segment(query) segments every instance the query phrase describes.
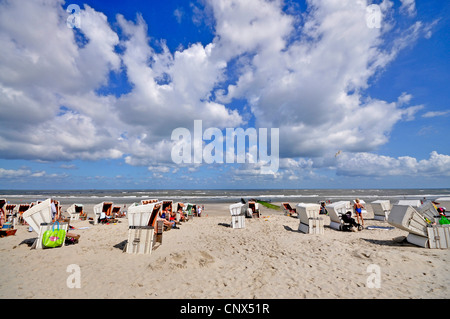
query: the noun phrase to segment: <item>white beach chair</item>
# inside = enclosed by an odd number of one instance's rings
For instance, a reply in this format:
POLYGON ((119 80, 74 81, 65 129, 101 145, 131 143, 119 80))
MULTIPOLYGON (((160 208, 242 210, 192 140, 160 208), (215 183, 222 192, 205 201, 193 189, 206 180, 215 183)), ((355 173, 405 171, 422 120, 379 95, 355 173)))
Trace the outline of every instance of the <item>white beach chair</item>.
POLYGON ((414 207, 405 205, 394 205, 392 208, 387 220, 389 224, 413 234, 425 237, 427 237, 428 233, 427 228, 429 224, 424 217, 414 207))
POLYGON ((344 223, 342 219, 342 215, 349 211, 352 211, 352 207, 350 203, 350 201, 338 201, 338 202, 327 204, 326 209, 327 207, 328 214, 330 218, 330 227, 337 230, 342 230, 343 228, 344 223))
MULTIPOLYGON (((31 248, 37 248, 35 249, 43 248, 42 241, 42 237, 44 232, 52 229, 53 225, 52 220, 51 199, 48 199, 30 208, 23 213, 23 218, 38 235, 38 237, 33 244, 31 248)), ((60 228, 63 229, 67 232, 68 227, 68 223, 60 223, 60 228)), ((64 240, 62 245, 64 247, 64 240)))
POLYGON ((18 215, 18 217, 19 223, 23 223, 24 221, 23 217, 23 213, 28 210, 31 206, 32 205, 27 203, 25 204, 19 204, 17 209, 18 215))
POLYGON ((399 200, 396 205, 410 206, 414 207, 418 207, 422 205, 421 201, 419 200, 399 200))
POLYGON ((450 225, 440 225, 436 222, 438 219, 438 213, 435 207, 431 201, 428 201, 418 207, 415 207, 403 205, 394 205, 388 217, 388 222, 396 227, 409 232, 408 236, 406 237, 407 241, 418 246, 429 248, 450 249, 450 225))
POLYGON ((377 200, 370 203, 373 210, 374 215, 374 219, 384 221, 386 221, 391 209, 391 207, 390 200, 377 200))
POLYGON ((238 203, 229 206, 230 212, 232 217, 231 224, 231 228, 245 228, 245 217, 246 211, 248 207, 248 204, 238 203))
POLYGON ((162 200, 161 202, 162 206, 161 208, 162 212, 164 212, 166 208, 167 206, 168 208, 169 216, 166 216, 166 219, 169 219, 170 215, 173 211, 173 201, 171 200, 162 200))
POLYGON ((427 227, 427 236, 421 236, 411 233, 409 233, 406 239, 409 243, 422 247, 426 248, 435 249, 450 249, 450 227, 447 225, 436 225, 427 227))
POLYGON ((152 251, 155 239, 155 227, 157 216, 161 208, 161 202, 153 202, 153 203, 142 205, 138 205, 130 206, 127 213, 128 225, 129 223, 128 240, 126 246, 124 247, 124 251, 131 254, 150 254, 152 251))
POLYGON ((81 219, 80 218, 80 215, 83 211, 83 205, 81 204, 72 204, 72 205, 68 207, 66 211, 69 215, 70 219, 70 222, 81 219))
POLYGON ((298 217, 300 221, 298 230, 304 233, 309 234, 324 234, 324 221, 322 217, 319 217, 320 209, 320 204, 304 203, 298 203, 297 206, 297 211, 298 217))
POLYGON ((438 222, 440 217, 438 212, 434 204, 430 201, 427 201, 421 205, 416 209, 418 213, 428 220, 429 223, 438 222))
POLYGON ((94 213, 94 225, 97 225, 101 216, 101 212, 105 213, 106 216, 110 216, 112 210, 113 204, 112 202, 103 202, 98 204, 93 207, 94 213))
POLYGON ((283 210, 285 215, 288 216, 292 216, 292 214, 297 213, 296 208, 292 208, 290 204, 291 203, 282 203, 283 210))
POLYGON ((255 217, 260 218, 259 203, 254 201, 249 201, 248 204, 248 211, 250 215, 251 218, 255 217))
POLYGON ((18 218, 17 219, 17 214, 15 213, 17 206, 16 204, 12 204, 6 203, 3 208, 4 208, 5 214, 6 215, 5 218, 6 222, 10 222, 12 226, 13 229, 15 229, 18 218))
POLYGON ((111 212, 111 217, 114 218, 119 217, 120 215, 121 210, 121 206, 113 206, 111 212))
POLYGON ((176 213, 176 220, 179 221, 181 220, 181 214, 183 214, 184 216, 184 207, 185 207, 184 203, 178 202, 175 204, 174 205, 174 209, 176 213), (181 213, 179 211, 181 207, 181 213))

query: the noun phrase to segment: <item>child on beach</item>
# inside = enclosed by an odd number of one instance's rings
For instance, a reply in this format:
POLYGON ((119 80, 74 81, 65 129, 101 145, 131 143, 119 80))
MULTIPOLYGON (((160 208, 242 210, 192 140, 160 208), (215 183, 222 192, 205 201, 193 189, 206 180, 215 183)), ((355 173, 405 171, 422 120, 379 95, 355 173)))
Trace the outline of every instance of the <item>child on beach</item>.
POLYGON ((359 223, 364 229, 364 221, 362 215, 362 210, 364 207, 360 202, 360 200, 358 199, 355 200, 354 208, 358 224, 359 223), (359 221, 361 218, 361 222, 359 221))

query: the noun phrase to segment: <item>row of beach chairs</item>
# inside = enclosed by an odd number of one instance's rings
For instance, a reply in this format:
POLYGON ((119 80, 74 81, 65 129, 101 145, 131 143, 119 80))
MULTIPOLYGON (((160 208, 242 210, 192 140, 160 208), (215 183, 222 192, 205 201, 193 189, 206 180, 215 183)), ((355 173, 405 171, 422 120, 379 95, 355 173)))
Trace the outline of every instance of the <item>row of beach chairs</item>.
MULTIPOLYGON (((162 236, 164 229, 164 220, 158 217, 162 216, 163 211, 168 213, 167 219, 174 208, 177 210, 177 223, 181 220, 189 220, 198 215, 197 212, 197 205, 189 203, 177 203, 174 205, 173 201, 160 201, 156 199, 149 199, 131 205, 126 214, 129 226, 127 243, 124 247, 124 252, 130 253, 145 254, 150 254, 155 243, 162 243, 162 236)), ((54 221, 52 210, 52 199, 49 198, 24 210, 20 215, 24 222, 37 233, 37 237, 30 248, 35 249, 44 248, 42 244, 43 234, 54 227, 54 221)), ((117 217, 124 217, 125 213, 120 211, 120 207, 116 206, 111 202, 103 202, 94 206, 94 215, 92 223, 95 225, 106 222, 117 222, 117 217)), ((68 237, 74 237, 78 240, 80 236, 68 233, 70 221, 81 219, 79 218, 87 215, 83 209, 83 205, 79 204, 72 204, 67 210, 68 218, 58 220, 59 229, 63 229, 68 237)), ((63 240, 62 248, 65 246, 65 240, 63 240)))
MULTIPOLYGON (((370 203, 373 210, 375 220, 385 221, 392 225, 409 233, 406 239, 408 242, 426 248, 437 248, 446 249, 450 248, 450 225, 440 223, 443 214, 438 212, 436 204, 442 207, 450 207, 450 197, 443 197, 435 200, 434 202, 430 201, 423 202, 420 200, 399 200, 396 204, 392 205, 389 200, 377 200, 370 203)), ((297 214, 299 221, 299 225, 298 230, 303 233, 310 234, 324 234, 324 220, 320 213, 320 205, 313 203, 298 203, 294 209, 289 203, 282 203, 282 207, 285 215, 290 216, 297 214)), ((339 201, 325 205, 330 219, 330 228, 341 231, 351 229, 352 224, 347 217, 348 213, 354 214, 353 206, 350 201, 339 201)), ((232 216, 232 228, 245 228, 245 221, 242 217, 247 208, 241 203, 230 205, 230 212, 232 216)), ((368 214, 365 208, 361 213, 364 215, 368 214)), ((365 201, 359 200, 364 205, 365 201)))

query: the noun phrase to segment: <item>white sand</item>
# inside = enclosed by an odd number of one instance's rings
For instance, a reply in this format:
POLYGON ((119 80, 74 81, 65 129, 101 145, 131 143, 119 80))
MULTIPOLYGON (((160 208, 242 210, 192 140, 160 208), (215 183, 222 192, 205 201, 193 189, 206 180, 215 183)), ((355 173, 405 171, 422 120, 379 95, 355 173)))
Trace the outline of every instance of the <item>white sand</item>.
MULTIPOLYGON (((309 235, 298 232, 299 219, 262 207, 262 219, 246 219, 246 226, 243 230, 227 227, 231 221, 227 204, 205 204, 206 211, 204 216, 182 224, 181 228, 164 232, 163 243, 149 255, 133 255, 121 251, 127 239, 128 227, 127 218, 120 219, 122 223, 106 225, 92 225, 87 221, 79 221, 71 223, 75 228, 90 227, 83 230, 77 229, 70 232, 82 235, 79 243, 61 248, 41 250, 32 250, 22 241, 37 237, 36 233, 27 231, 27 226, 19 226, 16 235, 0 239, 0 298, 224 298, 444 298, 450 298, 450 250, 427 249, 393 241, 395 237, 408 235, 402 230, 365 230, 355 233, 336 231, 326 226, 324 235, 309 235), (66 281, 71 274, 66 268, 73 263, 80 267, 81 288, 69 288, 66 281), (374 274, 367 272, 369 265, 378 265, 380 272, 380 288, 370 288, 366 282, 374 274)), ((391 226, 384 222, 373 220, 370 209, 366 225, 391 226)), ((89 213, 91 207, 85 207, 89 213)))

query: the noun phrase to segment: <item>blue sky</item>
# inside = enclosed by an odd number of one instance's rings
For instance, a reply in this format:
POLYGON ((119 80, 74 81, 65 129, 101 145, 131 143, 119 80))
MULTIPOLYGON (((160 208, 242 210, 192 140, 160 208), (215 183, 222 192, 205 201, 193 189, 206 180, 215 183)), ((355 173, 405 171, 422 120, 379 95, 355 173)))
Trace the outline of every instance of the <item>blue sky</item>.
MULTIPOLYGON (((450 5, 447 1, 367 1, 359 0, 337 1, 196 0, 188 1, 21 1, 2 1, 0 10, 0 189, 87 189, 252 188, 448 188, 450 175, 450 144, 447 137, 450 124, 450 44, 448 40, 450 5), (177 128, 185 128, 193 135, 194 120, 202 120, 203 130, 214 128, 225 134, 227 128, 279 129, 277 168, 263 175, 261 168, 270 165, 257 157, 251 162, 253 145, 247 145, 247 163, 175 163, 171 152, 175 146, 172 134, 177 128), (78 5, 80 12, 65 12, 70 4, 78 5), (80 21, 78 25, 67 26, 67 21, 80 21)), ((228 146, 216 135, 224 150, 228 146)), ((204 146, 212 142, 204 139, 204 146)))

